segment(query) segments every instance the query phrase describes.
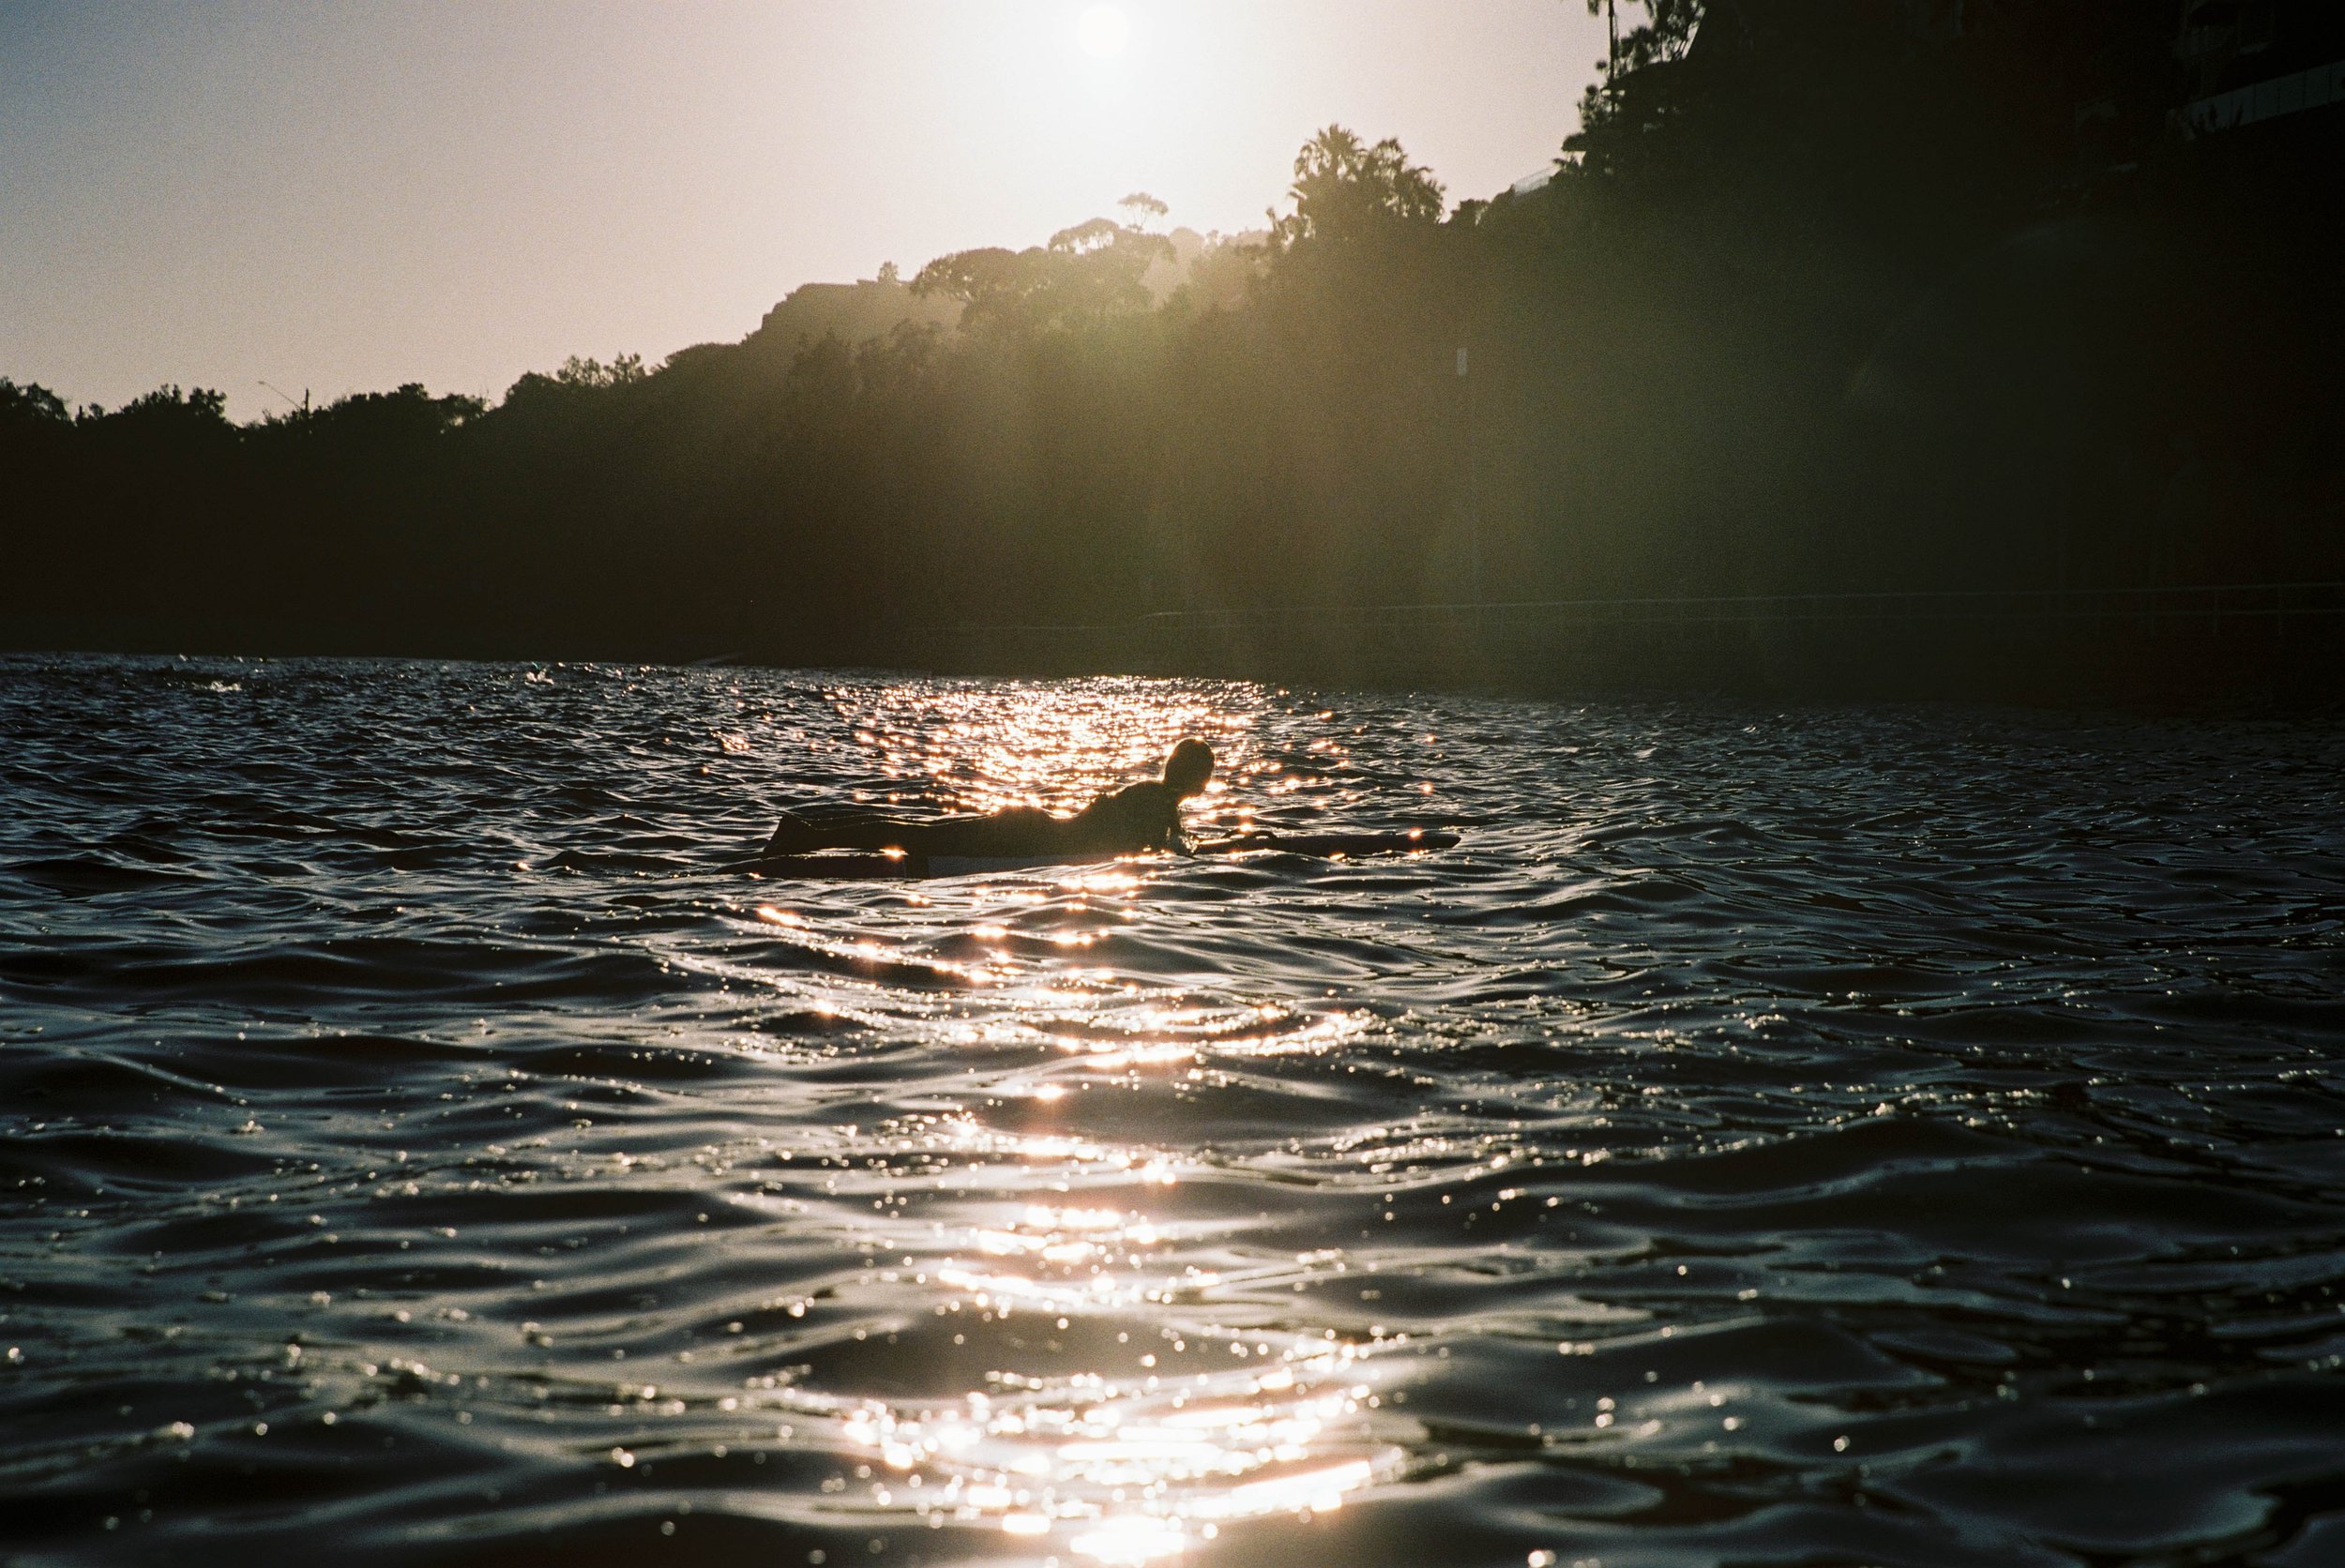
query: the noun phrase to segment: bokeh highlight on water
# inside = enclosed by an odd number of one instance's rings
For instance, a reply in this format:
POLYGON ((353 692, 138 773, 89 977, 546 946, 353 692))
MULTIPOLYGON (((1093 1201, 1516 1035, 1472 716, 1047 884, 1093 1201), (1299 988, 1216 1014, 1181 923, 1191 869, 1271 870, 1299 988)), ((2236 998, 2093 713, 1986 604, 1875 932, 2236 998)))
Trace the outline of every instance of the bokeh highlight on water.
POLYGON ((19 656, 0 674, 0 1548, 28 1560, 896 1563, 2031 1564, 2345 1561, 2345 978, 2338 724, 2162 720, 1942 708, 1820 710, 1291 692, 1245 684, 1126 680, 1031 684, 641 668, 19 656), (780 805, 852 797, 913 810, 1079 802, 1144 772, 1184 733, 1210 736, 1226 761, 1201 827, 1463 824, 1459 850, 1387 862, 1159 859, 924 882, 825 883, 712 869, 759 841, 780 805))

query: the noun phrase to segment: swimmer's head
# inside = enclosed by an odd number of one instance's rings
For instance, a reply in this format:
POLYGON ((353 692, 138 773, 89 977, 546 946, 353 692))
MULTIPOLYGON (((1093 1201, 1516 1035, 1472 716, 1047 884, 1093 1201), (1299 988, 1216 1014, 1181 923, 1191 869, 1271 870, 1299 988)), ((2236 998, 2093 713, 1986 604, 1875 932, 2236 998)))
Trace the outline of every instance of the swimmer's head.
POLYGON ((1186 799, 1203 793, 1213 773, 1216 760, 1211 747, 1201 740, 1191 738, 1181 741, 1170 755, 1164 768, 1163 781, 1178 797, 1186 799))

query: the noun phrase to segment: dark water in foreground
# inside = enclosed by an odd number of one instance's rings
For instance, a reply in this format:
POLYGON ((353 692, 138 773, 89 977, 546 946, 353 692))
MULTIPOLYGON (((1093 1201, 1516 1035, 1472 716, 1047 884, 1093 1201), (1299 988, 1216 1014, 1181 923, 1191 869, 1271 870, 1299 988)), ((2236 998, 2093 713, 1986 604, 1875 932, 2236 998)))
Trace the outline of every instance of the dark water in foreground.
POLYGON ((0 660, 0 1556, 13 1560, 1210 1564, 2337 1564, 2345 1552, 2345 830, 2337 798, 2345 730, 1920 709, 1795 712, 1290 694, 1238 685, 1109 682, 1035 686, 604 668, 0 660), (863 792, 972 805, 1077 801, 1196 731, 1234 761, 1208 816, 1304 824, 1469 823, 1462 849, 1399 863, 1142 864, 909 884, 795 884, 699 870, 762 836, 778 803, 863 792))

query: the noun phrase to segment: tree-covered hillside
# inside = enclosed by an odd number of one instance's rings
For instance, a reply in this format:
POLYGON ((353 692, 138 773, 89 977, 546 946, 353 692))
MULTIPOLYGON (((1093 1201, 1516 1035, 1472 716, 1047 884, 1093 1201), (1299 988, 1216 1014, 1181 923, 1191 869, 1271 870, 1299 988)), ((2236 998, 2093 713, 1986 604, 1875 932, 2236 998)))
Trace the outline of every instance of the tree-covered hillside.
POLYGON ((495 406, 408 386, 234 426, 216 394, 165 388, 112 412, 0 382, 0 491, 12 569, 0 579, 0 633, 22 644, 686 656, 719 651, 827 662, 900 657, 915 628, 951 623, 1097 623, 1175 610, 1562 597, 1997 586, 2109 586, 2345 576, 2337 254, 2339 110, 2213 135, 2188 134, 2173 15, 2155 7, 1664 0, 1651 14, 1624 8, 1622 46, 1545 186, 1458 203, 1400 147, 1330 126, 1304 146, 1263 234, 1232 239, 1178 233, 1144 195, 1031 249, 972 249, 858 285, 797 292, 741 342, 523 376, 495 406))

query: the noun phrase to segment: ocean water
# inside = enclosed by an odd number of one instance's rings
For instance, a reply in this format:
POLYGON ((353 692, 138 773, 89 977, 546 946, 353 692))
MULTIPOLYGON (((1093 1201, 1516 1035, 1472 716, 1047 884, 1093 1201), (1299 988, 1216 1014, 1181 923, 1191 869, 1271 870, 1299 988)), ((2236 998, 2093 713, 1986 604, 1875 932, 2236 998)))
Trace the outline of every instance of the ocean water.
POLYGON ((1025 684, 640 667, 14 657, 0 671, 0 1560, 895 1564, 2081 1564, 2345 1563, 2345 727, 1956 709, 1547 703, 1142 680, 1025 684), (1460 825, 1457 850, 1353 864, 1267 855, 833 884, 724 872, 786 805, 855 797, 910 809, 1076 803, 1205 734, 1227 764, 1200 825, 1460 825))

